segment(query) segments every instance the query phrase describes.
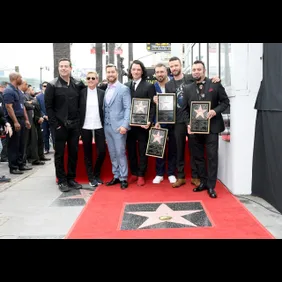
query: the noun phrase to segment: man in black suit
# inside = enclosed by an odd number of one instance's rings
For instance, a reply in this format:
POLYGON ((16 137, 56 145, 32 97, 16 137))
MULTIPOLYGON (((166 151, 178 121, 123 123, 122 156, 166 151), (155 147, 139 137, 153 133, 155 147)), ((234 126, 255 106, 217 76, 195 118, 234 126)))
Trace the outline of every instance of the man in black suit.
POLYGON ((80 95, 80 111, 81 133, 81 137, 83 142, 84 154, 84 159, 90 187, 96 187, 100 184, 104 184, 100 177, 101 168, 104 162, 106 154, 106 150, 105 135, 103 125, 104 121, 103 106, 105 91, 97 87, 99 79, 97 72, 93 71, 87 73, 86 79, 88 87, 81 90, 80 95), (96 146, 97 154, 97 158, 93 170, 92 157, 92 142, 94 136, 96 146))
POLYGON ((221 83, 213 83, 210 79, 205 76, 206 69, 204 63, 198 60, 193 63, 192 70, 192 75, 195 80, 193 84, 184 86, 183 93, 183 113, 182 111, 183 120, 186 120, 188 134, 191 134, 190 124, 190 106, 192 101, 211 101, 211 109, 207 114, 207 118, 210 119, 210 134, 194 134, 195 138, 195 143, 192 151, 200 178, 200 185, 192 190, 195 192, 199 192, 207 189, 208 193, 211 198, 216 198, 217 195, 214 189, 216 184, 218 167, 218 134, 224 130, 224 124, 222 116, 222 112, 229 107, 230 102, 225 90, 221 83), (207 172, 206 169, 206 162, 204 156, 204 147, 206 144, 207 162, 207 172))
POLYGON ((131 81, 127 82, 125 85, 129 87, 131 91, 131 98, 149 98, 151 101, 150 106, 149 121, 146 126, 132 126, 128 132, 127 141, 127 146, 129 162, 130 169, 131 175, 128 182, 133 183, 137 181, 137 185, 141 186, 145 185, 145 176, 147 168, 148 161, 148 157, 146 155, 146 150, 149 134, 148 130, 154 120, 156 107, 155 103, 153 102, 153 98, 156 94, 156 91, 154 85, 146 81, 147 75, 147 71, 143 63, 138 60, 134 60, 129 68, 129 72, 128 76, 131 81), (137 156, 136 145, 136 141, 138 141, 138 150, 139 156, 137 156), (137 163, 139 158, 139 164, 137 163))

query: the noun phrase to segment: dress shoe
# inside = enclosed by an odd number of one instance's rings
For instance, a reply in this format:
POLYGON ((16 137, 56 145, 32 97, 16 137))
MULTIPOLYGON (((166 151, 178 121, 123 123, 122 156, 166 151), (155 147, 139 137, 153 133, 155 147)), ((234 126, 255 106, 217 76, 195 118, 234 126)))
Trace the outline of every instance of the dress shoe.
POLYGON ((207 189, 206 184, 203 182, 201 182, 199 186, 193 189, 193 192, 200 192, 207 189))
POLYGON ((59 188, 60 191, 63 192, 67 192, 71 190, 70 187, 69 187, 67 182, 63 182, 58 184, 59 188))
POLYGON ((137 180, 137 185, 140 186, 144 186, 145 185, 145 181, 144 177, 140 177, 140 175, 137 180))
POLYGON ((52 158, 41 157, 40 160, 43 161, 50 161, 51 159, 52 158))
POLYGON ((173 188, 177 188, 185 184, 186 184, 186 179, 182 179, 180 178, 178 179, 177 180, 174 184, 173 182, 172 186, 173 188))
POLYGON ((26 166, 21 166, 23 167, 19 167, 19 170, 22 171, 32 170, 34 168, 26 166))
POLYGON ((117 184, 121 182, 118 178, 113 178, 112 180, 106 183, 106 186, 111 186, 117 184))
POLYGON ((20 169, 11 169, 10 172, 10 174, 22 174, 25 172, 18 170, 20 169))
POLYGON ((120 186, 122 190, 126 189, 128 186, 128 182, 125 180, 124 180, 119 183, 121 183, 120 186))
POLYGON ((212 198, 217 198, 217 195, 214 189, 213 188, 209 188, 208 191, 209 196, 212 198))
POLYGON ((43 165, 46 163, 44 162, 39 160, 35 160, 37 161, 32 162, 32 165, 43 165))
POLYGON ((97 187, 98 185, 98 183, 96 179, 95 179, 91 181, 89 181, 89 185, 92 187, 97 187))
POLYGON ((68 186, 73 189, 82 189, 82 185, 78 183, 74 180, 68 180, 67 183, 68 186))
POLYGON ((98 183, 99 184, 104 184, 104 182, 97 176, 96 175, 95 179, 98 183))
POLYGON ((191 180, 191 184, 196 185, 194 186, 199 186, 200 184, 200 179, 198 178, 192 178, 191 180))

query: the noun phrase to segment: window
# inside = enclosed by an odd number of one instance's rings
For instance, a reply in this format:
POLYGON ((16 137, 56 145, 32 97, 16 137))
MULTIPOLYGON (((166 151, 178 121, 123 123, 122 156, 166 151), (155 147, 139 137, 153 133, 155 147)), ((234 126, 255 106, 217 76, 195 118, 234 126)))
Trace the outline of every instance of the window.
POLYGON ((219 76, 219 44, 217 43, 208 43, 209 60, 208 69, 209 78, 216 77, 214 76, 219 76))
POLYGON ((231 43, 220 43, 220 74, 221 82, 224 87, 231 86, 231 43))
POLYGON ((199 52, 199 43, 195 43, 193 47, 192 48, 192 52, 193 56, 192 63, 195 61, 200 59, 199 52))

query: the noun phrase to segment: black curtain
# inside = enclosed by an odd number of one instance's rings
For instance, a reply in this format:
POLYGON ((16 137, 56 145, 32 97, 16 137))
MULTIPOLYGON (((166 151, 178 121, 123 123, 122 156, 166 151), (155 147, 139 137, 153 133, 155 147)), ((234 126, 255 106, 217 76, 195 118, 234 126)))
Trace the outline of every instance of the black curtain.
POLYGON ((282 141, 282 43, 263 43, 263 78, 260 87, 255 105, 257 112, 255 131, 252 177, 252 194, 261 197, 272 205, 282 214, 282 141))

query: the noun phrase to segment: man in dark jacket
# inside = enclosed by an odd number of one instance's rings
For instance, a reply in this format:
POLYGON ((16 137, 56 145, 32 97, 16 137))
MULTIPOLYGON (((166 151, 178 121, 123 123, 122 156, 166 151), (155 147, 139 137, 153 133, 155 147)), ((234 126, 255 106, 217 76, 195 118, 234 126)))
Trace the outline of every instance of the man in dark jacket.
POLYGON ((44 97, 46 110, 50 125, 54 133, 55 141, 55 162, 56 176, 58 180, 59 189, 63 192, 68 192, 71 188, 80 189, 83 187, 75 181, 78 155, 78 148, 80 132, 79 104, 80 90, 85 87, 84 83, 82 81, 78 81, 71 76, 72 67, 70 59, 66 58, 61 58, 58 65, 59 76, 47 84, 44 97), (68 168, 66 173, 64 166, 64 156, 65 146, 66 142, 68 147, 68 168))
MULTIPOLYGON (((183 91, 183 119, 185 122, 188 130, 188 134, 191 134, 190 123, 190 107, 192 101, 209 101, 211 104, 210 110, 206 113, 206 118, 210 120, 210 127, 209 134, 194 134, 195 138, 195 143, 192 151, 200 178, 200 185, 193 189, 194 192, 199 192, 207 189, 208 193, 211 198, 216 198, 217 196, 215 189, 217 179, 218 163, 218 134, 223 131, 225 127, 222 116, 222 112, 226 110, 229 106, 230 102, 225 90, 221 83, 213 83, 210 79, 205 76, 206 69, 204 63, 198 60, 192 64, 192 75, 195 80, 193 84, 185 86, 183 91), (206 161, 204 155, 204 148, 206 145, 207 161, 207 171, 206 168, 206 161)), ((204 116, 204 112, 202 108, 197 109, 199 114, 200 115, 204 116)))

